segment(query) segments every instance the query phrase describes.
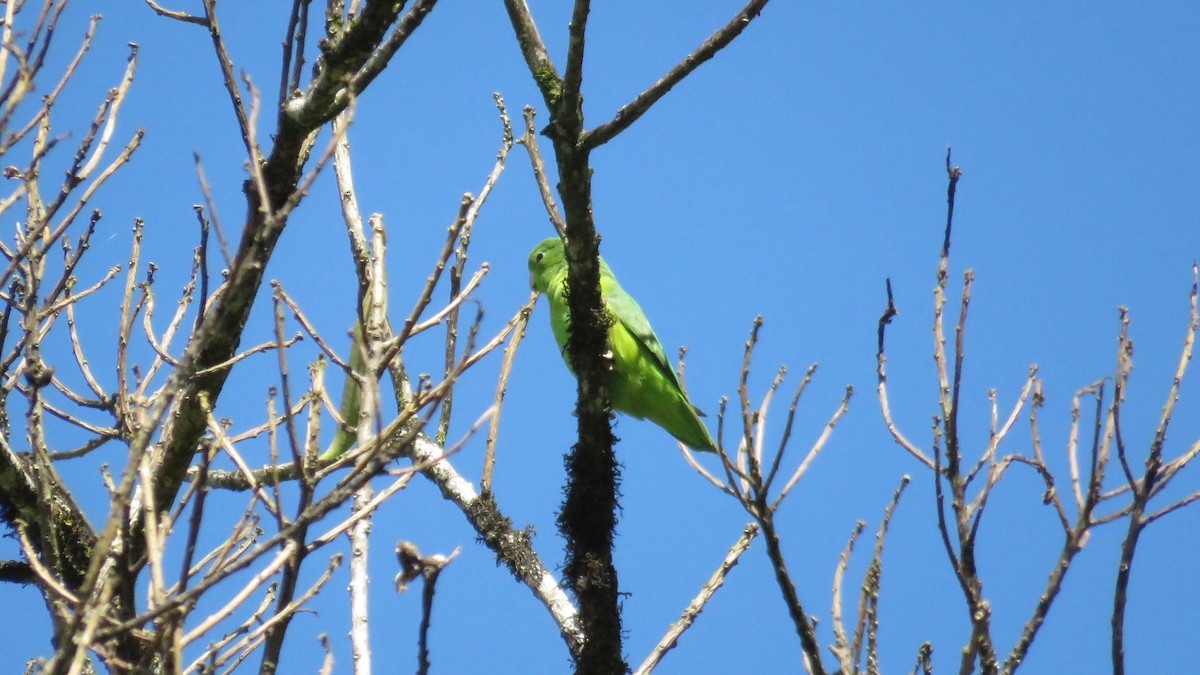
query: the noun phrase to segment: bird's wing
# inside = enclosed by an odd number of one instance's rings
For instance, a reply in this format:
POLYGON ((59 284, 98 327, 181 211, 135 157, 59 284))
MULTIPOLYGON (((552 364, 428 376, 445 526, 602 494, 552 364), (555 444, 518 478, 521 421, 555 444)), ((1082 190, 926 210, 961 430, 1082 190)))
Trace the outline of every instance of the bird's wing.
POLYGON ((601 280, 601 290, 609 312, 638 340, 640 344, 652 357, 656 365, 676 386, 680 386, 676 375, 666 355, 645 314, 637 303, 619 284, 611 273, 602 269, 601 280))

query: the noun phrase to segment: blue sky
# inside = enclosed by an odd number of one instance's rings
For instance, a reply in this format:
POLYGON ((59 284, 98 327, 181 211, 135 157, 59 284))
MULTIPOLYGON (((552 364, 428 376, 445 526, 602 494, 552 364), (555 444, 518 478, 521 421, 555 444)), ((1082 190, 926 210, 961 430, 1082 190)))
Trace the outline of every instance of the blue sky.
MULTIPOLYGON (((720 396, 734 396, 744 343, 756 314, 766 319, 751 381, 759 398, 779 365, 789 364, 792 386, 811 362, 821 366, 803 401, 791 452, 802 455, 851 383, 856 397, 825 451, 778 513, 786 556, 823 643, 830 643, 829 590, 838 553, 859 518, 873 531, 901 475, 915 478, 895 515, 884 560, 880 638, 884 673, 910 670, 920 642, 933 641, 938 670, 953 669, 970 624, 934 526, 932 478, 886 435, 875 394, 875 329, 890 276, 900 312, 887 339, 893 413, 909 437, 925 448, 937 399, 930 327, 934 278, 945 215, 945 151, 962 167, 951 262, 952 298, 967 267, 975 271, 962 397, 964 442, 975 455, 987 444, 988 388, 995 387, 1002 411, 1013 404, 1031 363, 1044 377, 1043 444, 1063 482, 1070 398, 1077 389, 1114 372, 1118 304, 1130 308, 1136 363, 1122 423, 1138 465, 1161 410, 1185 330, 1191 265, 1200 254, 1200 40, 1200 7, 1187 3, 991 3, 772 3, 733 45, 682 83, 630 129, 593 154, 596 219, 606 260, 648 314, 669 354, 686 343, 691 397, 714 418, 720 396)), ((383 214, 389 227, 392 320, 406 316, 464 192, 479 192, 500 143, 492 92, 502 92, 515 119, 525 104, 541 105, 500 3, 442 3, 363 98, 351 136, 362 209, 383 214)), ((146 219, 146 258, 159 263, 160 305, 173 303, 195 244, 193 151, 201 153, 225 229, 237 239, 244 154, 205 31, 157 17, 140 3, 80 2, 66 14, 59 59, 92 13, 104 13, 95 48, 58 110, 62 128, 90 117, 104 91, 118 81, 129 41, 141 45, 137 79, 121 117, 120 134, 146 128, 144 148, 93 202, 106 216, 90 256, 92 275, 127 258, 131 219, 146 219)), ((429 552, 464 548, 440 582, 431 646, 434 666, 443 672, 565 672, 569 656, 543 609, 499 567, 452 506, 420 479, 382 511, 375 523, 374 649, 381 673, 413 669, 420 596, 390 593, 394 540, 407 538, 429 552)), ((749 518, 687 467, 667 434, 650 424, 618 416, 624 494, 618 550, 629 661, 637 665, 710 574, 749 518)), ((495 489, 499 504, 516 523, 535 526, 537 550, 550 565, 562 562, 554 520, 564 484, 561 454, 572 442, 574 389, 539 305, 520 353, 503 414, 495 489)), ((602 122, 723 23, 740 4, 678 1, 595 3, 584 86, 588 127, 602 122)), ((759 540, 658 672, 795 672, 800 651, 759 540)), ((1185 672, 1200 586, 1195 580, 1200 510, 1177 513, 1146 531, 1135 565, 1127 623, 1129 667, 1136 672, 1185 672)), ((1000 650, 1007 653, 1036 601, 1062 541, 1036 475, 1014 470, 996 492, 980 535, 981 568, 1000 650)), ((354 285, 333 184, 327 175, 293 217, 269 271, 341 345, 354 314, 354 285)), ((1108 670, 1108 622, 1123 524, 1095 530, 1028 658, 1024 673, 1108 670)), ((492 269, 477 296, 493 331, 527 298, 526 254, 551 230, 519 147, 475 227, 470 268, 486 260, 492 269)), ((222 3, 221 15, 234 61, 273 101, 286 3, 222 3)), ((315 668, 317 633, 330 632, 341 672, 349 669, 343 568, 312 614, 299 616, 287 647, 296 669, 315 668)), ((225 415, 258 424, 275 360, 266 358, 235 375, 222 400, 225 415)), ((490 401, 499 359, 494 357, 459 385, 460 433, 490 401)), ((1200 436, 1200 387, 1188 380, 1167 443, 1171 457, 1200 436)), ((563 63, 569 3, 530 2, 556 63, 563 63)), ((10 669, 47 649, 48 626, 34 619, 11 630, 10 669)), ((77 483, 95 485, 88 508, 104 507, 94 467, 122 460, 115 447, 67 471, 77 483)), ((118 289, 87 305, 100 344, 110 344, 118 289)), ((440 338, 431 334, 405 351, 414 373, 440 369, 440 338)), ((6 606, 40 616, 44 607, 33 589, 0 588, 6 606)), ((476 480, 483 457, 480 438, 456 456, 458 469, 476 480)), ((266 302, 254 314, 245 344, 270 338, 266 302)), ((1027 412, 1006 450, 1028 451, 1027 412)), ((849 578, 861 578, 871 538, 864 535, 849 578)), ((1168 494, 1178 497, 1198 489, 1192 471, 1168 494)), ((778 435, 785 408, 778 406, 770 428, 778 435)))

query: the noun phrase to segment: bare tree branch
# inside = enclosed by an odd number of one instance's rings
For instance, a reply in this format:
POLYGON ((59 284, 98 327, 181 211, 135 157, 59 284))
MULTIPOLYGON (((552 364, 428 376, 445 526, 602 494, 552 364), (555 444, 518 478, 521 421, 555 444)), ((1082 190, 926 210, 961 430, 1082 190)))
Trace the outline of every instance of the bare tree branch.
POLYGON ((675 86, 705 62, 709 60, 741 34, 754 18, 758 17, 769 0, 752 0, 724 26, 716 31, 698 47, 651 86, 642 92, 631 102, 620 109, 612 119, 585 133, 581 142, 589 148, 595 148, 609 141, 643 115, 656 102, 675 86))
POLYGON ((741 536, 730 548, 723 560, 697 595, 683 612, 679 621, 675 622, 638 668, 634 671, 635 675, 645 675, 652 672, 659 664, 666 653, 675 647, 682 635, 697 619, 707 603, 723 585, 725 578, 738 562, 741 555, 747 550, 759 531, 758 523, 751 522, 746 525, 741 536))

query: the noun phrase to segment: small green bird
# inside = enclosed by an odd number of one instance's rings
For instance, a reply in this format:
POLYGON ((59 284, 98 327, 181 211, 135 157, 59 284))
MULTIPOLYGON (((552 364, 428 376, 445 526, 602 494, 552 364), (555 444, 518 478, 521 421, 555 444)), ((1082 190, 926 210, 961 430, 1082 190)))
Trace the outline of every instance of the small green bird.
MULTIPOLYGON (((609 340, 612 350, 612 369, 606 385, 614 408, 640 419, 649 418, 684 444, 696 450, 715 452, 716 445, 700 417, 701 413, 689 401, 648 320, 636 301, 621 287, 605 261, 600 258, 600 290, 605 307, 612 319, 609 330, 609 340)), ((549 301, 551 324, 554 335, 569 369, 571 364, 565 350, 569 328, 569 310, 566 297, 568 268, 563 243, 558 237, 551 237, 538 244, 529 255, 530 286, 545 295, 549 301)))

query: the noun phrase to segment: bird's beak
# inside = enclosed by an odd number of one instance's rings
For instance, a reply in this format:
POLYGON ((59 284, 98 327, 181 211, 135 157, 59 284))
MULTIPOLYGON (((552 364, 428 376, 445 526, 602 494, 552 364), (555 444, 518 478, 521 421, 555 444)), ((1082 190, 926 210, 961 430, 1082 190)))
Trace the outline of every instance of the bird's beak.
POLYGON ((529 285, 531 290, 536 290, 535 283, 535 276, 532 270, 529 276, 529 285))

